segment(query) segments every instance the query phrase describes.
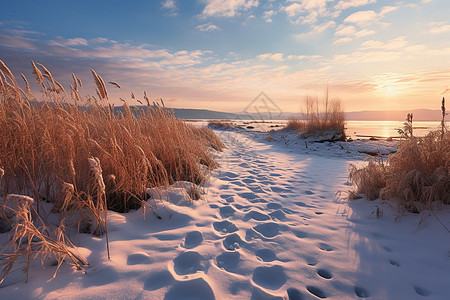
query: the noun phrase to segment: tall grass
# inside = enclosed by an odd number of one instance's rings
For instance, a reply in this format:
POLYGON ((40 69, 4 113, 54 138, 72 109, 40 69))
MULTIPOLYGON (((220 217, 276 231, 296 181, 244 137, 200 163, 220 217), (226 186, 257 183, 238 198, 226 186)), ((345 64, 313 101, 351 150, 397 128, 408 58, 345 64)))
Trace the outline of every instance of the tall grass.
POLYGON ((445 107, 443 102, 443 118, 441 130, 431 132, 424 137, 416 137, 408 134, 404 140, 400 141, 398 152, 390 155, 387 162, 372 161, 364 168, 359 169, 354 166, 350 167, 349 179, 356 184, 356 193, 363 193, 370 201, 377 198, 386 199, 391 199, 398 203, 399 208, 412 212, 419 212, 425 209, 433 209, 438 203, 450 204, 450 134, 445 125, 445 107))
POLYGON ((208 121, 208 127, 219 129, 227 129, 234 128, 234 126, 232 122, 231 121, 215 120, 212 120, 208 121))
MULTIPOLYGON (((211 129, 194 127, 174 117, 173 112, 156 103, 151 104, 145 93, 143 98, 148 102, 145 110, 132 111, 125 100, 121 112, 116 113, 113 105, 109 104, 108 94, 104 81, 95 71, 91 70, 96 86, 97 97, 82 93, 82 81, 72 73, 73 82, 70 86, 70 97, 45 66, 32 62, 33 76, 41 88, 42 100, 38 102, 32 93, 26 77, 22 75, 26 88, 21 88, 13 74, 4 63, 0 60, 0 164, 3 195, 2 212, 6 216, 8 194, 24 194, 32 197, 38 216, 43 200, 53 203, 53 210, 62 216, 77 215, 80 231, 100 235, 106 232, 107 209, 123 212, 143 205, 147 199, 146 188, 166 186, 177 181, 188 181, 201 185, 205 180, 207 170, 217 167, 210 148, 221 150, 224 146, 211 129)), ((19 221, 9 220, 13 225, 19 221)))
POLYGON ((306 138, 310 136, 317 136, 327 134, 334 134, 340 137, 341 140, 345 140, 345 120, 344 113, 341 101, 339 99, 329 98, 328 89, 325 95, 321 100, 316 96, 306 96, 305 101, 304 120, 300 120, 294 118, 288 121, 286 128, 302 132, 302 137, 306 138))

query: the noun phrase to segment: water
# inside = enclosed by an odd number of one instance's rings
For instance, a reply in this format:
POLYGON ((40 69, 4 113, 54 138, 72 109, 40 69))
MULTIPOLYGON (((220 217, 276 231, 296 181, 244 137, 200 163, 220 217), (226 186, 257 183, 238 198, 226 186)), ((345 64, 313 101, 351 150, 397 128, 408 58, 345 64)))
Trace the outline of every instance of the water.
MULTIPOLYGON (((404 122, 396 121, 346 121, 346 132, 347 136, 354 138, 365 138, 373 136, 385 138, 390 137, 399 137, 398 129, 404 127, 404 122)), ((413 123, 413 134, 416 136, 424 136, 431 131, 438 130, 440 127, 441 123, 437 121, 417 121, 413 123)))
MULTIPOLYGON (((366 139, 372 137, 386 138, 391 137, 399 137, 398 129, 404 127, 404 122, 400 121, 346 121, 346 132, 347 136, 356 139, 366 139)), ((250 126, 254 127, 254 130, 264 131, 268 131, 272 129, 279 129, 287 123, 287 120, 269 120, 262 123, 260 121, 256 122, 252 120, 238 120, 240 121, 232 120, 233 124, 243 124, 246 126, 250 126)), ((432 131, 440 129, 441 123, 438 121, 415 121, 413 124, 413 134, 416 136, 423 136, 432 131)), ((207 124, 206 119, 201 123, 207 124)))

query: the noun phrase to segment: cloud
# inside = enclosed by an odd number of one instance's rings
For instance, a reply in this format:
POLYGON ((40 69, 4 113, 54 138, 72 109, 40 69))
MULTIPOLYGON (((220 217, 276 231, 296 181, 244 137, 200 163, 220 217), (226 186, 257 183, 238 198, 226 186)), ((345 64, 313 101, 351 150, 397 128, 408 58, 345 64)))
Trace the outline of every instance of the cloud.
POLYGON ((331 15, 331 12, 327 10, 327 3, 334 0, 288 0, 288 5, 282 6, 281 10, 284 11, 292 23, 313 24, 317 23, 320 17, 327 16, 331 15))
POLYGON ((378 20, 379 16, 375 11, 371 10, 366 10, 368 11, 358 11, 350 15, 345 19, 344 20, 345 23, 352 23, 356 24, 360 26, 369 24, 374 22, 378 20))
POLYGON ((350 25, 346 25, 342 24, 336 29, 335 34, 335 36, 339 38, 332 44, 338 44, 351 41, 353 37, 358 37, 358 38, 367 36, 372 35, 376 33, 374 30, 367 29, 357 30, 356 26, 350 25))
POLYGON ((432 22, 427 24, 430 28, 428 32, 432 34, 439 34, 444 33, 450 31, 450 25, 444 22, 432 22))
POLYGON ((351 25, 340 25, 336 30, 335 35, 338 36, 349 36, 354 35, 357 31, 355 27, 351 25))
POLYGON ((334 0, 288 0, 291 2, 297 2, 301 3, 302 8, 306 10, 320 9, 324 9, 326 6, 327 2, 330 2, 334 0))
POLYGON ((294 37, 295 39, 300 40, 319 34, 327 30, 328 29, 336 26, 336 23, 333 21, 327 21, 329 22, 325 22, 318 25, 314 25, 311 27, 311 31, 299 34, 295 34, 294 37))
POLYGON ((285 7, 284 6, 284 10, 289 17, 294 17, 298 15, 299 14, 304 11, 303 6, 298 3, 294 3, 289 5, 285 7))
POLYGON ((74 46, 86 46, 88 45, 88 41, 86 39, 82 38, 76 38, 64 39, 60 38, 59 40, 55 41, 50 41, 51 44, 55 45, 74 46))
POLYGON ((196 29, 200 31, 207 32, 216 30, 220 30, 220 28, 212 23, 210 21, 209 23, 203 24, 196 26, 196 29))
POLYGON ((165 9, 169 10, 171 16, 173 16, 177 15, 177 11, 178 9, 176 4, 174 0, 166 0, 162 2, 162 7, 165 9))
POLYGON ((261 60, 268 60, 268 59, 276 61, 283 61, 283 54, 281 53, 274 53, 276 54, 270 53, 266 53, 264 54, 258 55, 257 58, 261 60))
POLYGON ((380 14, 380 15, 384 15, 391 12, 396 10, 399 9, 399 6, 384 6, 381 11, 380 14))
POLYGON ((18 48, 30 50, 37 50, 36 41, 30 38, 25 37, 18 35, 12 35, 0 34, 0 45, 6 46, 14 48, 18 48))
POLYGON ((375 0, 346 0, 344 1, 339 1, 334 8, 337 10, 345 10, 352 7, 358 7, 363 6, 374 3, 377 1, 375 0))
POLYGON ((346 37, 342 38, 340 38, 334 41, 333 44, 336 45, 350 42, 351 40, 352 42, 352 38, 346 37))
POLYGON ((203 10, 202 15, 206 17, 218 16, 221 17, 233 17, 237 15, 242 11, 245 11, 258 6, 258 0, 231 0, 233 1, 227 0, 203 0, 206 1, 206 5, 203 10))
POLYGON ((268 10, 270 11, 264 11, 263 16, 263 17, 267 23, 272 23, 272 16, 276 14, 277 13, 273 10, 268 10))
POLYGON ((397 50, 405 48, 408 44, 404 36, 400 36, 402 37, 395 38, 385 42, 375 40, 371 40, 364 42, 361 46, 362 49, 374 49, 393 50, 397 50))

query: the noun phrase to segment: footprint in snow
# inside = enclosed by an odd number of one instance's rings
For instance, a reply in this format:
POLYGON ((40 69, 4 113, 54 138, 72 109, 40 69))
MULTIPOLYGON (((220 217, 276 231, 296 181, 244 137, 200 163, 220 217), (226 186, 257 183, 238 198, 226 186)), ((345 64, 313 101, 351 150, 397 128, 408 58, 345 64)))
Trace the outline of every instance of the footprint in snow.
POLYGON ((334 250, 335 248, 325 243, 319 243, 318 247, 320 248, 318 249, 322 249, 321 250, 329 252, 334 250))
POLYGON ((399 267, 400 267, 400 263, 394 260, 389 260, 389 263, 394 266, 399 267))
POLYGON ((224 239, 223 244, 223 245, 225 249, 233 251, 240 248, 246 244, 237 233, 232 233, 234 234, 229 235, 224 239))
POLYGON ((300 201, 294 202, 295 205, 302 207, 306 207, 315 208, 315 206, 310 205, 300 201))
POLYGON ((192 251, 182 252, 178 257, 177 256, 174 260, 174 271, 179 275, 184 275, 193 274, 197 272, 205 269, 205 267, 202 262, 202 257, 198 252, 192 251))
POLYGON ((230 217, 234 215, 236 211, 230 206, 223 206, 225 207, 220 207, 219 210, 220 216, 225 219, 226 218, 230 217))
POLYGON ((154 237, 159 240, 162 241, 169 241, 178 240, 180 239, 180 235, 172 234, 158 234, 153 236, 154 237))
POLYGON ((235 208, 244 212, 249 211, 251 208, 249 206, 245 206, 238 204, 234 204, 234 206, 235 208))
POLYGON ((167 270, 161 270, 163 271, 154 272, 149 275, 146 279, 144 283, 144 290, 154 291, 167 286, 171 285, 174 280, 174 279, 171 273, 167 270))
POLYGON ((278 259, 275 252, 273 250, 267 249, 260 249, 255 251, 255 255, 263 261, 266 262, 270 262, 278 259))
POLYGON ((329 279, 333 278, 333 277, 332 273, 325 269, 318 269, 317 271, 318 275, 322 277, 322 278, 329 279))
POLYGON ((282 205, 278 203, 268 203, 266 207, 269 209, 273 209, 275 210, 282 209, 282 205))
POLYGON ((287 280, 287 276, 285 275, 283 267, 278 265, 270 267, 260 267, 256 268, 253 274, 253 281, 258 285, 262 287, 267 289, 276 290, 283 286, 287 280))
POLYGON ((366 298, 370 297, 370 295, 368 291, 361 287, 357 286, 355 286, 354 289, 356 295, 361 298, 366 298))
POLYGON ((220 175, 220 177, 224 180, 228 180, 233 179, 238 177, 239 175, 236 174, 232 172, 225 172, 220 175))
POLYGON ((320 298, 327 298, 326 294, 319 288, 315 286, 308 286, 306 287, 309 292, 314 295, 320 298))
POLYGON ((414 289, 417 294, 421 296, 425 296, 424 297, 431 295, 431 292, 426 289, 416 285, 415 287, 414 285, 414 289))
POLYGON ((265 224, 260 224, 252 228, 256 231, 260 233, 263 237, 268 238, 272 238, 278 235, 279 234, 280 226, 279 224, 275 223, 263 223, 265 224))
POLYGON ((246 192, 248 193, 240 193, 238 194, 239 196, 248 200, 259 198, 259 196, 251 192, 246 192))
POLYGON ((191 249, 197 246, 203 241, 203 237, 201 232, 197 231, 188 232, 185 238, 184 247, 187 249, 191 249))
POLYGON ((255 211, 251 211, 245 215, 243 219, 243 221, 247 221, 251 219, 253 219, 259 221, 263 221, 270 220, 270 218, 268 215, 255 211))
POLYGON ((293 232, 295 235, 297 237, 302 239, 307 237, 308 235, 309 234, 305 232, 300 230, 293 230, 293 232))
POLYGON ((272 220, 276 221, 275 220, 283 221, 286 220, 286 216, 284 212, 281 210, 276 210, 276 211, 269 213, 269 215, 272 219, 272 220))
POLYGON ((287 291, 288 296, 288 300, 300 300, 304 299, 301 292, 297 289, 293 288, 288 288, 287 291))
POLYGON ((213 225, 214 229, 219 232, 224 234, 231 233, 238 231, 238 229, 235 224, 232 223, 228 221, 224 221, 220 222, 214 222, 213 225))
POLYGON ((216 258, 217 266, 224 269, 229 272, 235 273, 236 270, 238 266, 240 259, 240 253, 236 251, 232 251, 234 252, 225 252, 220 255, 216 258))
POLYGON ((210 285, 202 278, 198 278, 193 280, 185 281, 179 281, 174 284, 168 291, 164 298, 166 300, 191 299, 214 300, 216 299, 213 291, 210 285))
POLYGON ((272 189, 271 190, 276 193, 292 193, 292 191, 291 190, 279 187, 274 186, 270 188, 272 189))
POLYGON ((246 178, 241 181, 247 184, 254 183, 257 181, 255 180, 250 178, 246 178))
POLYGON ((234 198, 233 195, 229 194, 225 194, 227 195, 220 195, 221 198, 230 203, 230 202, 234 202, 234 198))

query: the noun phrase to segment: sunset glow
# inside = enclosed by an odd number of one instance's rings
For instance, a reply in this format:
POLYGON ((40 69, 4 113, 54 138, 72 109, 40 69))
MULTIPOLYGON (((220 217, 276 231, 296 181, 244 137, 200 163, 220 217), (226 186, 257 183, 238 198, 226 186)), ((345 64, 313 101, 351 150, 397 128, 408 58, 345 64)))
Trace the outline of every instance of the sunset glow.
POLYGON ((131 91, 140 96, 145 89, 152 99, 164 98, 169 107, 186 108, 200 108, 233 112, 242 111, 262 90, 284 111, 298 112, 305 95, 322 95, 328 86, 331 95, 342 99, 346 111, 400 109, 439 109, 439 102, 450 85, 450 23, 448 19, 450 4, 447 0, 422 0, 400 1, 372 0, 223 0, 107 1, 78 1, 76 5, 54 0, 42 2, 30 0, 4 3, 0 20, 0 57, 19 77, 21 72, 31 79, 31 60, 43 63, 64 86, 68 86, 73 72, 83 80, 87 88, 94 88, 89 68, 93 68, 107 81, 116 81, 124 87, 123 93, 109 86, 112 102, 119 104, 119 97, 129 97, 131 91))

